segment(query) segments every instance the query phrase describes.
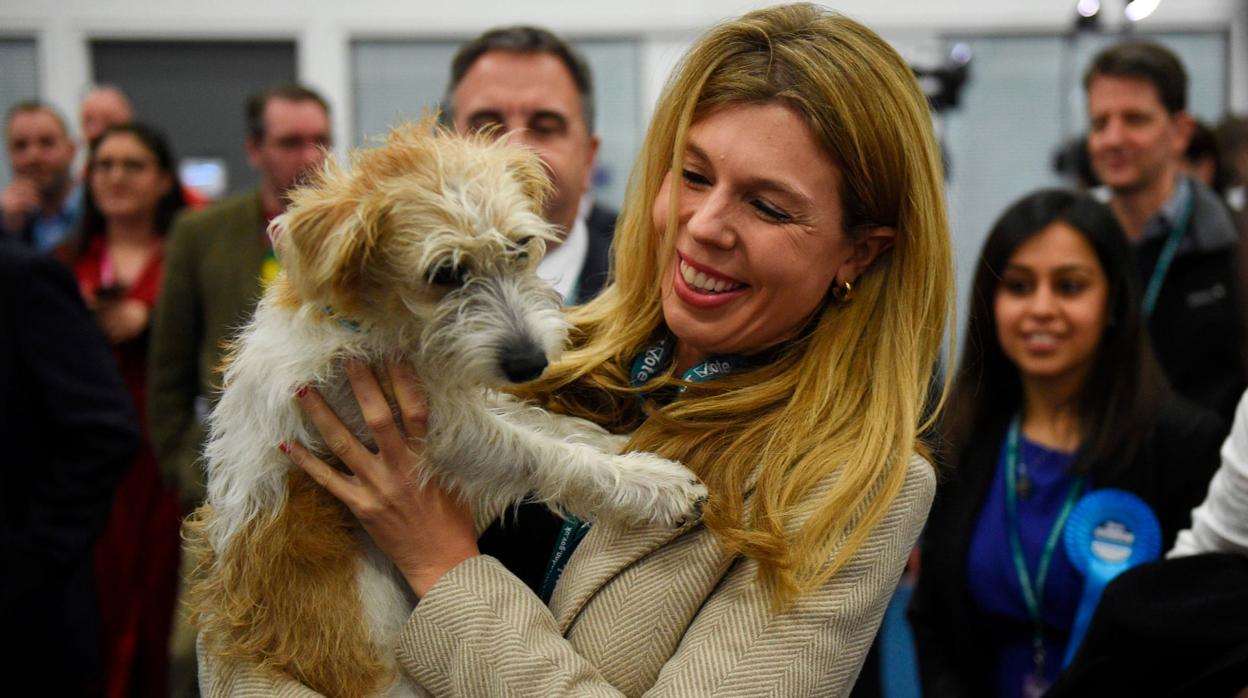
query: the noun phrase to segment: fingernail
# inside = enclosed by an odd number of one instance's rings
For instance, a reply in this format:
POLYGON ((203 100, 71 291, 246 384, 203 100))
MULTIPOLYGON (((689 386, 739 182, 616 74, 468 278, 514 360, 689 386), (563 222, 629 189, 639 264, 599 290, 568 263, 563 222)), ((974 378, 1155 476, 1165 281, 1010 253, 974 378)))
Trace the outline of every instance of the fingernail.
POLYGON ((285 454, 289 455, 291 450, 290 445, 285 441, 281 441, 278 445, 279 450, 285 454))
POLYGON ((295 392, 295 396, 298 398, 302 398, 305 397, 308 391, 308 385, 299 386, 295 392))

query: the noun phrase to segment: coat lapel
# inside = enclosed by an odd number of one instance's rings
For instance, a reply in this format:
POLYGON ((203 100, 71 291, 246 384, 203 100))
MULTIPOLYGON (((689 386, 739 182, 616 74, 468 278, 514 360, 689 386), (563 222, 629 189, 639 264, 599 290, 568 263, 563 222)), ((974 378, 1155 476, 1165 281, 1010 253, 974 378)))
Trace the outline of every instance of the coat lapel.
POLYGON ((692 522, 676 528, 658 526, 620 527, 601 522, 594 525, 571 557, 552 596, 550 606, 561 633, 566 633, 573 620, 594 594, 625 568, 671 541, 702 525, 698 522, 692 522))

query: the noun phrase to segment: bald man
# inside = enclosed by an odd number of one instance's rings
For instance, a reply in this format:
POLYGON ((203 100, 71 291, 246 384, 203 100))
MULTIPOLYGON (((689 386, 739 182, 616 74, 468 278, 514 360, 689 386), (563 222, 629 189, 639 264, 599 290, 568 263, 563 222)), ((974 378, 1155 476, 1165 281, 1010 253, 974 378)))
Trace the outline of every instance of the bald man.
POLYGON ((88 91, 80 105, 80 127, 84 141, 88 145, 92 142, 109 127, 131 122, 134 118, 134 110, 128 97, 116 86, 105 85, 95 87, 88 91))

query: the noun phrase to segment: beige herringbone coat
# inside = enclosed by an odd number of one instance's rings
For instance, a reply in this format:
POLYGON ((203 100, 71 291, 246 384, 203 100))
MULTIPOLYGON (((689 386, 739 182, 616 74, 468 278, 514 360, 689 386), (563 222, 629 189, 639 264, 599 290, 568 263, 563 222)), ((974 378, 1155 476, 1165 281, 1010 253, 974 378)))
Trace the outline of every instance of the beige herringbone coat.
MULTIPOLYGON (((758 697, 841 696, 849 693, 910 551, 925 522, 936 484, 930 464, 916 456, 910 462, 902 492, 856 556, 829 583, 782 614, 772 612, 768 593, 756 583, 756 564, 747 559, 724 556, 710 531, 699 524, 674 531, 654 528, 624 530, 605 525, 593 527, 572 557, 548 607, 494 559, 483 556, 462 563, 442 578, 418 605, 405 627, 398 654, 402 668, 435 696, 673 696, 758 697)), ((233 667, 224 669, 207 658, 201 664, 201 688, 206 696, 314 696, 294 683, 233 667)))

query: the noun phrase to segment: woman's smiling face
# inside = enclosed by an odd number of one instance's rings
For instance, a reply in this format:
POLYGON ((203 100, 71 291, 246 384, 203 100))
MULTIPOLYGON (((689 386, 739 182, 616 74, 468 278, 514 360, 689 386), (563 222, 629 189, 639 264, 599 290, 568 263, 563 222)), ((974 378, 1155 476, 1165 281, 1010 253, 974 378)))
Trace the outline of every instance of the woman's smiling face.
POLYGON ((680 182, 667 175, 653 204, 653 224, 658 232, 667 229, 671 187, 678 186, 674 260, 662 284, 665 323, 678 340, 678 359, 699 360, 713 354, 757 352, 792 337, 822 303, 835 279, 853 281, 866 265, 855 259, 855 243, 843 230, 844 213, 840 196, 840 173, 797 112, 778 102, 726 106, 696 121, 689 127, 680 182))
POLYGON ((994 308, 998 339, 1005 354, 1018 368, 1023 380, 1059 380, 1071 382, 1072 387, 1082 385, 1091 367, 1107 323, 1109 284, 1095 251, 1084 236, 1065 222, 1056 222, 1028 239, 1015 250, 1001 274, 994 300, 994 308))

